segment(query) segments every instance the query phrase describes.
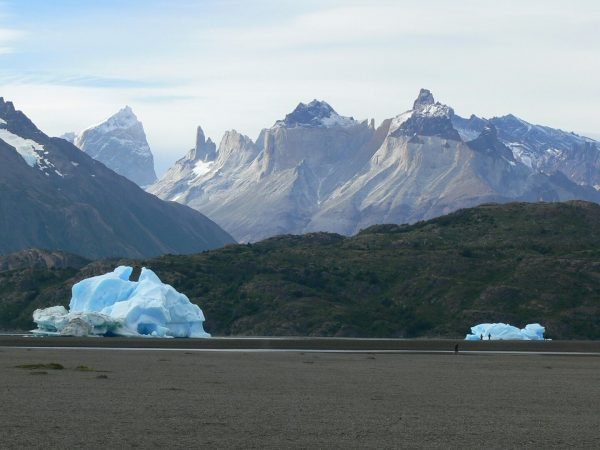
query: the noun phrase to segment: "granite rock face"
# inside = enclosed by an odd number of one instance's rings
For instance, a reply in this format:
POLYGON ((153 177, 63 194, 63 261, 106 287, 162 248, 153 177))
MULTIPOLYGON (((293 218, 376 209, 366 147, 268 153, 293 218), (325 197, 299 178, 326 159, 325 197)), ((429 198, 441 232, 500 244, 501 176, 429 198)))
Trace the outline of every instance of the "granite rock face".
POLYGON ((327 231, 350 235, 372 224, 416 222, 487 202, 586 200, 600 202, 600 194, 593 186, 600 170, 587 170, 597 164, 600 152, 596 141, 547 128, 532 126, 529 133, 521 120, 485 119, 474 116, 464 120, 450 107, 436 101, 430 91, 422 89, 410 110, 384 121, 376 128, 373 121, 361 121, 339 115, 329 104, 316 100, 306 104, 302 103, 270 128, 263 129, 255 142, 235 131, 226 132, 216 152, 195 150, 177 162, 161 180, 148 189, 162 198, 186 204, 208 215, 240 241, 254 241, 279 234, 327 231), (543 149, 549 146, 560 147, 567 160, 556 158, 550 161, 540 157, 534 163, 526 158, 531 153, 554 154, 543 149))

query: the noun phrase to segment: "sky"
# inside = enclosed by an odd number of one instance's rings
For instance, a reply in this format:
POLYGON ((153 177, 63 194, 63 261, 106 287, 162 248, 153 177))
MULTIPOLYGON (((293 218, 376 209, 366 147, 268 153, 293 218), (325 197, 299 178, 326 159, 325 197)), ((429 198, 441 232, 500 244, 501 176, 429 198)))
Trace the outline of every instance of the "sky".
POLYGON ((490 117, 512 113, 531 122, 600 137, 599 105, 600 95, 600 3, 596 0, 505 0, 501 2, 485 0, 134 0, 0 0, 0 95, 23 111, 47 134, 57 136, 69 131, 78 131, 102 121, 128 104, 143 123, 160 175, 193 146, 198 124, 217 144, 226 130, 234 129, 255 139, 262 128, 270 127, 301 103, 317 98, 329 102, 338 113, 360 119, 375 118, 377 124, 410 108, 420 88, 429 88, 438 100, 453 107, 458 114, 490 117))

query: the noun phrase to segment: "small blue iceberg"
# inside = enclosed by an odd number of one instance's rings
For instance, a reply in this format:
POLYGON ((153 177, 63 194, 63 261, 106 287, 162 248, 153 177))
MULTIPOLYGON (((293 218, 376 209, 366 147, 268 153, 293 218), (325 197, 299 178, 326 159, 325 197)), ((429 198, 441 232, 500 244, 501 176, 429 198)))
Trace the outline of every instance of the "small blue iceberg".
POLYGON ((521 329, 511 325, 502 323, 485 323, 471 327, 471 334, 466 335, 465 340, 473 341, 476 340, 544 340, 544 336, 545 328, 538 323, 530 324, 521 329))

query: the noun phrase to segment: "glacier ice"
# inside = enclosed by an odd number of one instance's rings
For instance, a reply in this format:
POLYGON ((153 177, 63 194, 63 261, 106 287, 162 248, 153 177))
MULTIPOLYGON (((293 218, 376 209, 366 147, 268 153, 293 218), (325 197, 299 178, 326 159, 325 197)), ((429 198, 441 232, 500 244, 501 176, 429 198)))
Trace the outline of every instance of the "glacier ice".
POLYGON ((69 309, 59 306, 36 310, 32 317, 38 327, 33 333, 44 335, 69 335, 73 336, 98 335, 148 336, 171 337, 211 337, 203 328, 204 316, 202 310, 196 305, 191 303, 187 296, 176 291, 172 286, 162 283, 158 276, 150 270, 143 267, 138 281, 129 281, 133 268, 128 266, 119 266, 112 272, 82 280, 73 286, 69 309))
POLYGON ((489 340, 544 340, 544 336, 545 328, 538 323, 530 324, 521 329, 511 325, 502 323, 483 323, 471 327, 471 334, 466 335, 465 340, 489 340))

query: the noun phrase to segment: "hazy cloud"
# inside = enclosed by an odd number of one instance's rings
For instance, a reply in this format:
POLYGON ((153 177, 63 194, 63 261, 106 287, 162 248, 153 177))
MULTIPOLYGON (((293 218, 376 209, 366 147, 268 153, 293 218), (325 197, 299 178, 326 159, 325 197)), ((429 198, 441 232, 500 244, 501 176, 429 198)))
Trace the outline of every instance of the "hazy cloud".
POLYGON ((80 75, 45 72, 21 71, 17 73, 12 72, 0 71, 0 83, 7 84, 23 84, 54 85, 96 88, 121 89, 164 87, 173 85, 173 82, 164 82, 147 79, 134 79, 116 78, 87 75, 80 75))
MULTIPOLYGON (((17 40, 25 34, 20 31, 13 29, 8 28, 4 28, 0 26, 0 54, 13 53, 15 50, 14 45, 17 40)), ((1 20, 1 14, 0 17, 1 20)))

